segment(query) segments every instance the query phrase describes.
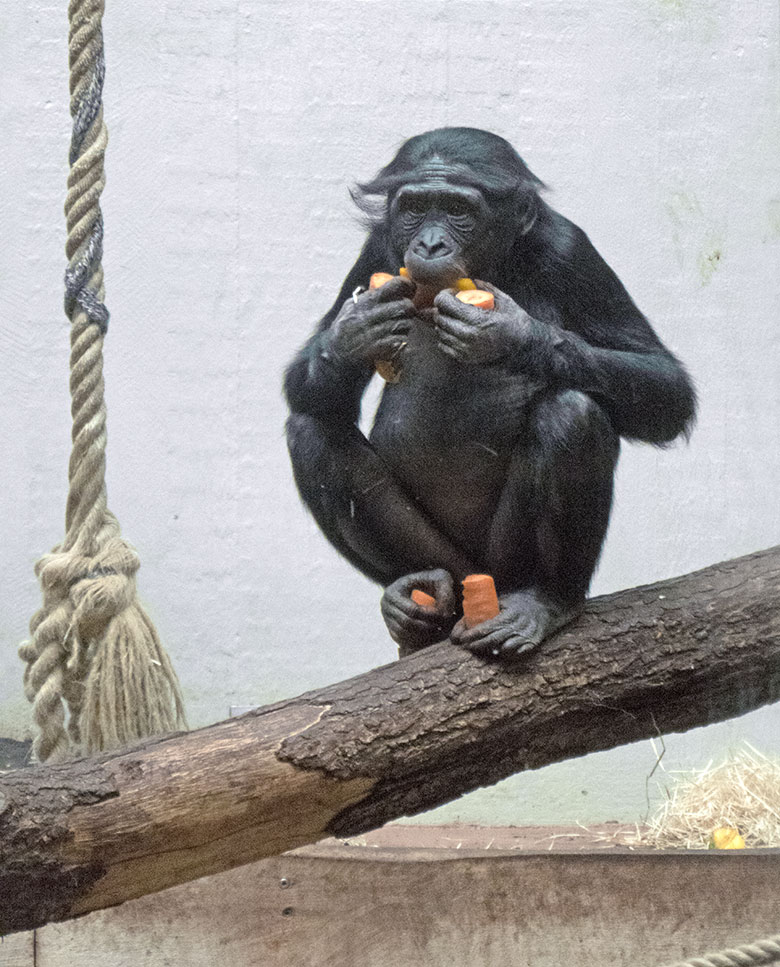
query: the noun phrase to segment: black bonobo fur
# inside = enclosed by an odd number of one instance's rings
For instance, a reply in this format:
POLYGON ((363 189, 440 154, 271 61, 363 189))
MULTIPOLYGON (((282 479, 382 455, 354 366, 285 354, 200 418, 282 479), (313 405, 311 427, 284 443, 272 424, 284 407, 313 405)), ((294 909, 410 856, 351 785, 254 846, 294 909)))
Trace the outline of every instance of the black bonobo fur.
POLYGON ((354 198, 369 218, 369 236, 336 301, 287 370, 285 386, 290 409, 288 443, 299 492, 328 539, 356 568, 383 585, 382 614, 402 656, 446 637, 484 657, 511 660, 531 649, 581 610, 607 529, 620 436, 662 446, 692 427, 696 397, 686 370, 664 345, 582 230, 550 207, 539 194, 543 186, 506 140, 472 128, 444 128, 411 138, 374 180, 355 189, 354 198), (468 630, 459 614, 459 581, 475 571, 494 575, 501 608, 499 616, 468 630), (386 386, 368 440, 358 429, 361 399, 378 360, 391 360, 401 377, 386 386), (452 286, 462 276, 495 293, 495 308, 487 311, 457 301, 452 286), (353 297, 375 272, 397 273, 402 264, 410 274, 353 297), (436 608, 429 610, 411 600, 413 587, 434 595, 436 608), (425 289, 433 294, 427 307, 418 298, 425 289))

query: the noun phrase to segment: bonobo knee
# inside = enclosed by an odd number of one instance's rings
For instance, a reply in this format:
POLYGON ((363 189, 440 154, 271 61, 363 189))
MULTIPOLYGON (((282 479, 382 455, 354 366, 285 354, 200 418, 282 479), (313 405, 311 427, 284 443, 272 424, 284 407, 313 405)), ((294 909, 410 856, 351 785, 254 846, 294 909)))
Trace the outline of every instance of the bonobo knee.
POLYGON ((612 463, 617 459, 619 448, 619 438, 608 416, 601 406, 588 394, 575 390, 567 390, 543 401, 537 410, 535 422, 538 435, 545 449, 561 449, 568 452, 577 451, 595 451, 602 455, 611 454, 612 463))

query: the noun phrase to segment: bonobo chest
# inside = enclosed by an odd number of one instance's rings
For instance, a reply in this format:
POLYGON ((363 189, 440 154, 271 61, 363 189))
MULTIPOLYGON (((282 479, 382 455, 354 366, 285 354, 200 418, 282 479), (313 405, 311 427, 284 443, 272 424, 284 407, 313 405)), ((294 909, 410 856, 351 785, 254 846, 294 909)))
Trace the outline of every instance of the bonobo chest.
POLYGON ((454 360, 440 350, 432 322, 424 316, 417 319, 400 358, 401 377, 399 382, 385 387, 370 439, 378 449, 430 448, 438 453, 458 451, 510 452, 524 432, 529 406, 543 388, 543 384, 503 365, 482 366, 465 364, 454 360))
POLYGON ((467 366, 452 359, 440 351, 432 324, 421 317, 410 334, 401 360, 402 374, 399 383, 386 385, 369 439, 393 474, 438 525, 477 561, 481 560, 485 538, 503 489, 510 462, 527 433, 528 413, 542 386, 500 366, 467 366))

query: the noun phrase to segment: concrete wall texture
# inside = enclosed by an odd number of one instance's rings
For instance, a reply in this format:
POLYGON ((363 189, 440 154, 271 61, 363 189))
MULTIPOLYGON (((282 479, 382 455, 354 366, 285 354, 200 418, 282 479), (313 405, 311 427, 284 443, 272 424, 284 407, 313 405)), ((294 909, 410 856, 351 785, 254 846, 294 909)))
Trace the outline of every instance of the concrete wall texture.
MULTIPOLYGON (((282 369, 333 299, 363 237, 346 186, 373 174, 410 134, 449 123, 487 127, 508 138, 552 189, 548 200, 585 229, 672 349, 688 363, 701 393, 701 414, 692 441, 666 450, 624 446, 611 529, 593 591, 601 593, 687 571, 780 542, 778 381, 780 244, 778 5, 772 0, 412 0, 391 4, 361 0, 142 0, 126 5, 109 1, 105 22, 108 74, 104 100, 110 135, 105 198, 107 303, 113 315, 106 348, 109 502, 141 556, 140 591, 177 666, 194 726, 227 717, 230 706, 265 703, 361 672, 395 657, 378 611, 379 590, 339 560, 304 511, 294 490, 283 438, 282 369)), ((40 599, 32 563, 62 536, 69 437, 68 326, 62 312, 63 202, 69 132, 65 3, 4 6, 0 22, 0 205, 2 281, 0 443, 5 473, 0 499, 0 735, 24 738, 30 721, 15 650, 40 599)), ((641 819, 657 751, 647 742, 551 767, 473 794, 425 818, 510 823, 641 819)), ((772 753, 780 710, 771 707, 722 725, 666 739, 665 768, 702 767, 746 739, 772 753)))

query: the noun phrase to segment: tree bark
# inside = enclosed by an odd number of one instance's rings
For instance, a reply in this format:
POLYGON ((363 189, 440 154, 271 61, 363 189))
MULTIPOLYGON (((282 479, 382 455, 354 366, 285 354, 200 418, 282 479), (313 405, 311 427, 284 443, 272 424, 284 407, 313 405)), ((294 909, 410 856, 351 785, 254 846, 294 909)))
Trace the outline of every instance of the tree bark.
POLYGON ((445 643, 347 681, 197 731, 148 741, 123 751, 74 762, 13 772, 0 777, 0 934, 62 920, 331 836, 353 834, 440 804, 516 772, 667 732, 682 731, 738 715, 780 698, 780 547, 678 578, 592 600, 582 616, 513 668, 487 662, 445 643))

